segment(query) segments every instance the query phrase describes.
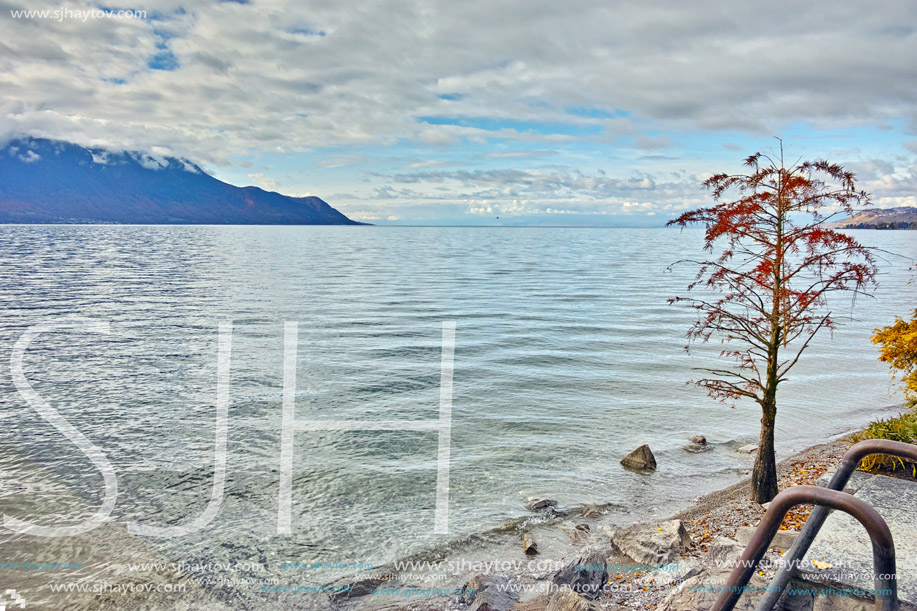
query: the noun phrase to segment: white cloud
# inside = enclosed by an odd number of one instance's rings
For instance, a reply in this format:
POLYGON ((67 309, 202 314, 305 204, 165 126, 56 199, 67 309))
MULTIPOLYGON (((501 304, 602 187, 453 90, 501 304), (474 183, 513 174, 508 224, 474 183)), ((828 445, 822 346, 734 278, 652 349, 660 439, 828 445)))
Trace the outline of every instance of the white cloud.
POLYGON ((382 217, 378 211, 356 210, 348 211, 347 216, 355 220, 368 222, 380 220, 382 217))
POLYGON ((142 153, 136 153, 131 155, 142 167, 152 170, 160 170, 168 165, 168 161, 163 157, 158 157, 150 154, 142 153))
POLYGON ((431 127, 420 131, 418 137, 423 143, 433 146, 449 146, 457 144, 461 141, 457 138, 447 133, 445 129, 431 127))
MULTIPOLYGON (((260 156, 310 154, 319 159, 295 189, 321 192, 314 176, 346 176, 330 190, 349 195, 346 206, 379 219, 411 217, 407 202, 491 214, 625 211, 627 202, 653 202, 658 214, 710 200, 696 177, 702 169, 722 170, 718 161, 691 159, 691 137, 723 130, 723 139, 709 147, 731 158, 753 134, 769 137, 785 126, 809 125, 811 130, 884 125, 890 130, 917 129, 915 14, 913 3, 890 0, 822 6, 783 0, 754 4, 707 0, 649 5, 622 1, 554 0, 405 0, 394 2, 256 0, 248 4, 203 1, 141 0, 131 8, 147 10, 152 19, 34 20, 9 18, 7 0, 0 0, 0 139, 19 133, 68 140, 92 147, 150 152, 137 161, 158 168, 166 156, 183 157, 206 167, 234 168, 235 176, 275 190, 277 180, 239 168, 264 168, 260 156), (644 153, 667 152, 675 146, 679 158, 644 153), (631 167, 666 167, 662 170, 631 172, 631 167), (623 158, 609 160, 609 152, 623 152, 623 158), (557 164, 526 168, 526 162, 557 164), (376 152, 401 146, 397 154, 376 152)), ((877 203, 909 201, 917 180, 898 160, 851 156, 865 188, 874 190, 877 203)), ((54 0, 35 0, 28 8, 59 8, 54 0)), ((917 140, 902 146, 917 154, 917 140)))
POLYGON ((252 180, 258 185, 268 190, 275 190, 278 185, 277 181, 264 175, 263 173, 251 173, 247 176, 252 180))
MULTIPOLYGON (((408 137, 439 148, 466 139, 504 138, 547 142, 573 138, 561 130, 548 133, 500 126, 499 121, 594 126, 612 138, 638 133, 652 125, 767 133, 779 124, 807 121, 825 125, 915 118, 917 106, 913 92, 917 38, 903 25, 915 22, 913 5, 897 0, 824 7, 785 0, 750 6, 707 0, 656 7, 620 2, 513 0, 463 3, 423 0, 374 3, 269 0, 248 4, 195 1, 180 4, 166 0, 146 0, 133 8, 146 9, 154 19, 38 20, 10 19, 6 10, 0 22, 0 88, 0 130, 66 139, 85 144, 146 150, 165 143, 176 153, 198 162, 226 164, 232 154, 282 149, 291 152, 314 146, 383 145, 408 137), (487 128, 425 125, 421 118, 434 115, 495 121, 487 128), (626 110, 628 117, 569 113, 568 108, 596 107, 608 113, 626 110), (175 70, 151 69, 172 62, 175 70)), ((665 138, 644 136, 641 147, 662 147, 665 138)), ((57 8, 52 1, 29 3, 29 8, 57 8)))
POLYGON ((668 148, 674 145, 673 140, 669 137, 664 135, 654 136, 640 135, 635 139, 635 143, 638 148, 651 150, 668 148))
POLYGON ((26 163, 33 163, 40 160, 41 156, 33 151, 30 150, 17 156, 19 159, 26 163))

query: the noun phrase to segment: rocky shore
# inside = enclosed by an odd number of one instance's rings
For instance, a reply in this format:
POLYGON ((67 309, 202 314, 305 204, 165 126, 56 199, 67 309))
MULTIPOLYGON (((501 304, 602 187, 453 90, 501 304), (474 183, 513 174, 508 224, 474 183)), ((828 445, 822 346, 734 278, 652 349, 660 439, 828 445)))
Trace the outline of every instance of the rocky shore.
MULTIPOLYGON (((717 587, 723 585, 766 508, 749 500, 750 481, 746 479, 728 488, 700 497, 692 506, 667 519, 641 523, 619 529, 599 504, 562 508, 549 499, 533 499, 528 506, 532 517, 507 523, 491 537, 471 544, 462 553, 442 554, 428 570, 407 575, 397 572, 344 585, 345 590, 330 601, 339 609, 373 609, 425 611, 593 611, 631 609, 677 611, 709 608, 719 595, 717 587)), ((826 471, 835 467, 850 444, 840 440, 813 446, 778 463, 779 488, 815 483, 826 471)), ((765 587, 769 581, 784 549, 792 544, 793 534, 801 528, 810 509, 806 507, 788 515, 751 586, 765 587)), ((737 609, 752 609, 757 596, 744 595, 737 609)))

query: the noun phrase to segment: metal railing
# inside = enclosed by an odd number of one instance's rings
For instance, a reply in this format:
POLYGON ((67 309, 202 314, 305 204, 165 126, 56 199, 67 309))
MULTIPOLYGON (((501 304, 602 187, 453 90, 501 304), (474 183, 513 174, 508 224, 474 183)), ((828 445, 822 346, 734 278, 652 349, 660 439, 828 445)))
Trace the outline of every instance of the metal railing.
POLYGON ((861 500, 841 492, 864 457, 876 454, 884 454, 917 462, 917 445, 885 440, 868 440, 856 444, 848 450, 826 488, 811 486, 797 486, 786 490, 775 497, 757 528, 738 565, 731 574, 726 588, 714 605, 714 611, 732 611, 788 510, 798 504, 815 503, 814 507, 803 529, 787 554, 755 611, 772 611, 832 509, 839 509, 852 515, 866 527, 873 544, 874 568, 876 572, 876 608, 884 611, 897 609, 898 605, 894 558, 894 544, 887 526, 879 514, 861 500), (892 578, 879 580, 880 575, 892 578))
MULTIPOLYGON (((777 604, 781 594, 793 576, 830 512, 829 507, 815 506, 794 544, 784 557, 786 561, 777 572, 764 596, 757 606, 756 611, 772 611, 777 604)), ((873 454, 884 454, 917 462, 917 445, 885 440, 865 440, 849 448, 827 486, 831 490, 842 491, 863 459, 873 454)))
POLYGON ((876 607, 882 611, 897 611, 897 585, 895 575, 895 560, 894 545, 890 530, 884 520, 871 506, 849 494, 815 486, 795 486, 781 492, 773 499, 730 577, 723 592, 714 605, 713 611, 731 611, 740 597, 789 509, 799 504, 810 504, 844 511, 854 517, 866 528, 872 542, 875 576, 876 607))

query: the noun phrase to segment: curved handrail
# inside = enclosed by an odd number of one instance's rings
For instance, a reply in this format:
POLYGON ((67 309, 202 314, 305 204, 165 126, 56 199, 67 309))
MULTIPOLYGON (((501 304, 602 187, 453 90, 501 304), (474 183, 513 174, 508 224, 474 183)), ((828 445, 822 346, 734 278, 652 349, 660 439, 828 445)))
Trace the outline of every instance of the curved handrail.
MULTIPOLYGON (((793 576, 799 564, 809 549, 815 537, 829 514, 828 507, 815 506, 794 544, 784 557, 786 561, 778 570, 755 611, 772 611, 777 604, 781 594, 793 576)), ((917 462, 917 445, 887 440, 866 440, 856 444, 849 448, 827 486, 831 490, 843 490, 854 472, 865 457, 875 454, 884 454, 908 459, 917 462)))
POLYGON ((800 504, 814 504, 844 511, 859 521, 866 529, 872 541, 875 576, 876 608, 882 611, 896 611, 898 607, 894 544, 890 530, 884 520, 871 506, 849 494, 815 486, 795 486, 783 491, 773 499, 755 531, 741 558, 731 574, 724 590, 714 605, 712 611, 732 611, 789 509, 800 504))

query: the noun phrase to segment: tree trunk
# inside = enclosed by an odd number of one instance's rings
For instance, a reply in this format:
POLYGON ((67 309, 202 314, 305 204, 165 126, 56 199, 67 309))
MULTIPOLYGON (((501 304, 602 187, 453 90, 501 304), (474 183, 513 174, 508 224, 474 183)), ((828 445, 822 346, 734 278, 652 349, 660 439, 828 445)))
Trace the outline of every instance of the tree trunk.
MULTIPOLYGON (((772 299, 770 321, 770 334, 767 345, 767 359, 765 383, 761 402, 762 414, 760 436, 757 453, 752 475, 752 499, 759 504, 771 501, 778 494, 778 487, 774 443, 774 431, 776 415, 776 394, 779 381, 778 371, 779 367, 778 355, 784 331, 780 323, 784 317, 782 285, 784 278, 784 236, 785 206, 780 203, 776 225, 776 242, 774 256, 772 299)), ((778 201, 782 199, 783 184, 781 175, 778 197, 778 201)))
MULTIPOLYGON (((778 370, 778 360, 779 346, 782 330, 779 324, 774 324, 772 330, 768 352, 765 386, 760 404, 762 409, 760 436, 757 453, 752 475, 752 499, 759 504, 771 501, 778 491, 774 442, 774 433, 777 410, 776 400, 777 388, 779 383, 778 370)), ((776 311, 772 319, 777 320, 776 311)))
POLYGON ((774 442, 774 431, 776 414, 775 393, 768 393, 765 399, 765 403, 762 407, 761 429, 757 453, 752 475, 752 500, 760 504, 771 501, 778 494, 778 483, 776 469, 774 442))

